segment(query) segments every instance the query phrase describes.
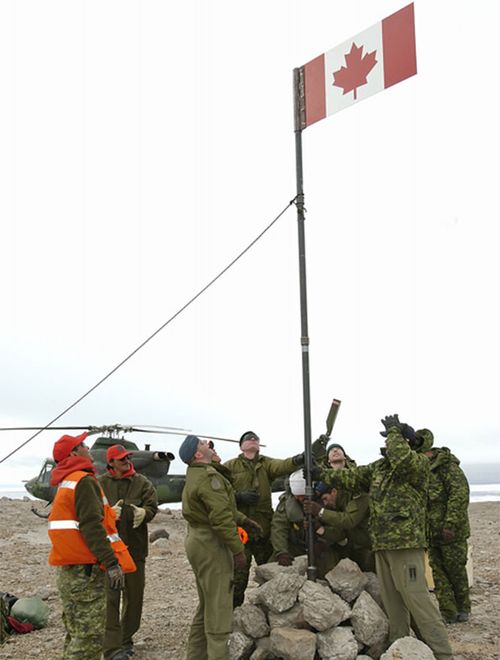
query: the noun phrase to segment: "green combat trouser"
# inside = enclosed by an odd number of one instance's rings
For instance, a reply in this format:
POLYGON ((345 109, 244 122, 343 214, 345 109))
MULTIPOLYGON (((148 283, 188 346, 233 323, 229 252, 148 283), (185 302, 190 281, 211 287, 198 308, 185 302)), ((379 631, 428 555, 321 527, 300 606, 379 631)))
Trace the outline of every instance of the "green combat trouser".
POLYGON ((210 526, 189 526, 185 544, 187 556, 195 575, 199 601, 198 607, 193 619, 188 639, 187 652, 187 660, 227 660, 229 656, 229 635, 232 630, 233 570, 233 560, 231 552, 219 539, 210 526))
POLYGON ((63 611, 62 617, 66 630, 66 635, 62 660, 100 660, 102 651, 105 617, 106 602, 105 595, 105 573, 96 565, 92 565, 90 577, 86 573, 86 567, 82 565, 66 565, 57 567, 57 584, 62 603, 63 611))
POLYGON ((135 561, 137 571, 125 574, 125 588, 123 592, 110 589, 107 580, 106 589, 106 623, 104 641, 104 657, 109 658, 120 649, 133 648, 133 635, 138 631, 141 621, 145 583, 145 559, 135 561), (120 600, 122 600, 122 609, 120 618, 120 600))
POLYGON ((432 570, 435 587, 435 594, 438 600, 440 609, 443 615, 453 619, 459 611, 469 613, 471 608, 467 573, 466 569, 467 557, 467 542, 463 541, 429 548, 429 559, 432 570))
POLYGON ((444 624, 437 606, 430 596, 425 578, 424 549, 403 549, 401 550, 380 550, 375 552, 376 570, 380 585, 382 601, 389 619, 389 640, 391 644, 398 639, 410 635, 410 615, 416 627, 415 634, 431 648, 437 660, 454 660, 444 624))
POLYGON ((248 584, 250 568, 253 556, 258 566, 269 561, 273 551, 269 536, 266 538, 260 538, 254 541, 248 541, 244 548, 247 561, 245 569, 235 570, 234 581, 234 589, 233 606, 236 607, 241 605, 244 601, 245 590, 248 584))

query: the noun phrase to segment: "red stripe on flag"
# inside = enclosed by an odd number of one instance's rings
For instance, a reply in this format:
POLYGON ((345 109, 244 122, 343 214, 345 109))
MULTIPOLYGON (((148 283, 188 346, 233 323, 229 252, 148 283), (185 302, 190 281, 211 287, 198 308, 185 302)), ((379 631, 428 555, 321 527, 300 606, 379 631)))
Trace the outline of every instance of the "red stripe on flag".
POLYGON ((303 66, 304 68, 305 106, 305 113, 306 127, 326 117, 325 69, 324 53, 303 66))
POLYGON ((414 7, 413 3, 382 20, 382 29, 384 64, 384 88, 389 87, 417 73, 414 16, 414 7))

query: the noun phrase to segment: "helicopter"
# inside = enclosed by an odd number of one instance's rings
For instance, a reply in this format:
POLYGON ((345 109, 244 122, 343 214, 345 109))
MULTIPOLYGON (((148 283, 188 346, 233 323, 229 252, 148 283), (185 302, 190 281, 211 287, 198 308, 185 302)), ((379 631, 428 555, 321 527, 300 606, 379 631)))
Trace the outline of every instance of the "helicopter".
MULTIPOLYGON (((106 472, 106 453, 108 448, 115 444, 120 444, 131 453, 135 470, 149 479, 155 488, 159 504, 176 503, 181 501, 186 475, 169 474, 170 463, 176 458, 171 452, 151 450, 149 442, 142 451, 134 442, 125 439, 124 434, 134 432, 167 434, 180 436, 191 432, 187 429, 153 426, 124 426, 115 424, 108 426, 82 426, 50 427, 46 430, 87 431, 89 435, 99 435, 89 449, 98 475, 106 472)), ((58 489, 50 484, 51 473, 56 463, 53 459, 47 458, 37 476, 25 482, 25 489, 36 498, 51 503, 58 489)), ((326 421, 326 438, 330 437, 341 402, 337 399, 333 399, 326 421)), ((201 438, 208 439, 214 449, 214 440, 239 444, 237 440, 201 434, 196 434, 201 438)), ((277 478, 272 485, 272 492, 282 492, 285 487, 283 478, 277 478)), ((45 427, 24 427, 22 428, 1 428, 0 430, 41 430, 45 427)))
MULTIPOLYGON (((52 427, 47 430, 87 431, 89 435, 99 434, 89 449, 98 475, 106 473, 106 453, 108 448, 115 444, 121 444, 126 450, 130 450, 135 470, 149 479, 155 488, 159 504, 180 502, 185 481, 185 475, 175 474, 169 474, 170 464, 176 457, 170 452, 159 450, 152 450, 149 443, 141 450, 137 444, 125 438, 123 434, 132 432, 153 433, 167 433, 175 435, 184 435, 190 432, 184 429, 172 430, 172 427, 137 427, 116 424, 108 426, 94 427, 90 426, 52 427), (165 428, 171 429, 166 432, 165 428)), ((51 504, 58 488, 50 484, 51 473, 56 461, 50 458, 46 458, 38 475, 26 481, 25 486, 26 490, 36 498, 51 504)), ((233 443, 238 441, 227 438, 219 438, 212 436, 199 436, 203 438, 209 438, 212 443, 214 439, 233 443)), ((24 427, 24 430, 33 430, 40 427, 24 427)))

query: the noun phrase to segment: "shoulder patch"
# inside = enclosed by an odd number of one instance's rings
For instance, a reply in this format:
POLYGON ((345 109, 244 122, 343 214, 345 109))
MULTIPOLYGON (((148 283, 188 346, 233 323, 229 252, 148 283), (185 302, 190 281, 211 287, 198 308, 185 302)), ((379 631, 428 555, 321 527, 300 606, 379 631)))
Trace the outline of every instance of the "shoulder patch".
POLYGON ((219 477, 217 476, 213 476, 210 482, 213 490, 218 490, 222 489, 222 483, 219 477))

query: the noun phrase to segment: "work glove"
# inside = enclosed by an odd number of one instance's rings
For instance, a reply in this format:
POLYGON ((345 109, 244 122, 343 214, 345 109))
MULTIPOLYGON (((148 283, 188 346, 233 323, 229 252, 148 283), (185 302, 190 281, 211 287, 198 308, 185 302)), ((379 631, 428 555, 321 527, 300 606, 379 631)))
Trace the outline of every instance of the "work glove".
POLYGON ((414 428, 409 425, 403 422, 400 426, 400 431, 402 435, 408 442, 411 448, 413 449, 417 448, 419 444, 417 440, 416 435, 414 428))
POLYGON ((304 513, 309 514, 313 516, 317 516, 322 508, 324 508, 320 504, 314 501, 305 499, 303 503, 303 507, 304 513))
POLYGON ((277 559, 277 563, 281 566, 291 566, 293 562, 293 560, 291 556, 287 553, 281 553, 275 558, 277 559))
POLYGON ((256 505, 259 500, 259 494, 254 490, 249 490, 247 491, 242 491, 235 494, 237 505, 256 505))
POLYGON ((246 518, 243 524, 245 528, 252 530, 253 534, 252 535, 254 539, 259 538, 263 536, 263 529, 261 525, 257 522, 249 518, 246 518))
POLYGON ((139 507, 133 504, 129 505, 132 507, 133 511, 133 527, 134 529, 140 526, 141 524, 144 520, 146 513, 145 509, 141 507, 139 507))
POLYGON ((245 569, 247 564, 247 561, 246 556, 244 551, 241 551, 233 556, 234 568, 241 571, 245 569))
POLYGON ((455 537, 455 532, 452 530, 448 528, 444 528, 441 533, 443 541, 446 543, 450 543, 454 541, 455 537))
POLYGON ((292 457, 292 462, 295 466, 300 467, 304 465, 305 459, 305 455, 303 451, 301 454, 296 455, 292 457))
POLYGON ((112 590, 123 590, 125 586, 125 577, 120 565, 116 563, 116 565, 109 567, 106 571, 109 581, 109 585, 112 590))
POLYGON ((398 413, 393 415, 389 415, 380 420, 385 430, 380 432, 383 437, 387 437, 387 434, 390 428, 394 426, 400 429, 401 424, 399 420, 398 413))
POLYGON ((116 516, 116 520, 119 520, 121 515, 123 502, 123 499, 121 499, 116 502, 114 506, 111 507, 114 512, 115 512, 116 516))
POLYGON ((313 442, 311 447, 312 451, 312 454, 317 461, 323 460, 326 456, 326 451, 327 445, 329 441, 329 436, 322 434, 313 442))

